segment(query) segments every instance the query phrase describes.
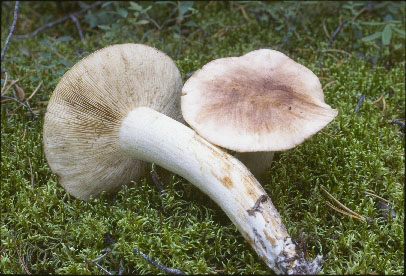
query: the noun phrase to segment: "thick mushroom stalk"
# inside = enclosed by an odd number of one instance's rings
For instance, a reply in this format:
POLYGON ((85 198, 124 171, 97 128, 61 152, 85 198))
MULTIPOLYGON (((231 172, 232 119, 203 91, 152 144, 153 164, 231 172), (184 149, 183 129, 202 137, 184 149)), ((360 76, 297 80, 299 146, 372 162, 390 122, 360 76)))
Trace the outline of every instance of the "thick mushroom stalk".
POLYGON ((269 152, 265 152, 262 151, 258 152, 236 152, 233 156, 235 157, 243 163, 251 172, 258 180, 270 166, 273 159, 274 153, 273 151, 269 152))
POLYGON ((123 151, 132 157, 149 162, 153 162, 185 178, 205 193, 217 203, 237 227, 243 236, 270 268, 281 274, 317 273, 320 268, 320 256, 314 262, 308 262, 296 253, 295 246, 281 221, 280 216, 262 187, 245 166, 235 158, 209 143, 188 127, 160 113, 149 108, 139 107, 130 112, 124 120, 120 129, 120 144, 123 151))

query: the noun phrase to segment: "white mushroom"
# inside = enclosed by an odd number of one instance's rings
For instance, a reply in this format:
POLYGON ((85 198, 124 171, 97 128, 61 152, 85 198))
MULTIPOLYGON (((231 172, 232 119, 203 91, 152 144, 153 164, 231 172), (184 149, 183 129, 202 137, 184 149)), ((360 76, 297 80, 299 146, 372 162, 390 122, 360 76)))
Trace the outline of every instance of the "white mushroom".
POLYGON ((50 167, 69 194, 86 201, 91 196, 95 196, 103 191, 112 192, 118 189, 124 183, 128 183, 132 180, 138 180, 147 174, 148 164, 136 158, 123 154, 120 141, 120 128, 122 122, 129 112, 138 107, 149 107, 179 121, 183 122, 182 116, 180 112, 180 92, 182 85, 182 81, 179 71, 171 58, 156 49, 138 44, 123 44, 104 48, 93 53, 76 64, 62 77, 55 89, 48 104, 44 125, 44 151, 50 167))
POLYGON ((254 175, 259 176, 270 164, 274 151, 286 150, 294 147, 320 130, 337 116, 337 110, 333 109, 324 102, 324 94, 318 78, 313 72, 304 66, 295 62, 281 52, 267 49, 260 49, 248 53, 240 57, 230 57, 218 59, 208 63, 190 77, 185 84, 182 90, 182 113, 187 123, 192 127, 203 137, 213 144, 238 152, 234 155, 247 165, 254 175))
POLYGON ((279 215, 262 187, 245 166, 235 158, 209 143, 194 131, 168 116, 177 117, 180 109, 178 104, 181 87, 181 78, 178 70, 170 58, 158 50, 147 46, 132 44, 124 44, 111 46, 97 51, 80 61, 63 76, 54 91, 48 105, 44 126, 44 148, 46 157, 51 168, 67 192, 80 199, 88 200, 91 195, 96 196, 102 191, 115 189, 119 186, 142 174, 143 168, 140 161, 153 162, 185 178, 205 193, 217 203, 237 227, 244 237, 268 266, 278 273, 314 273, 319 269, 318 260, 309 263, 296 253, 295 246, 282 223, 279 215))

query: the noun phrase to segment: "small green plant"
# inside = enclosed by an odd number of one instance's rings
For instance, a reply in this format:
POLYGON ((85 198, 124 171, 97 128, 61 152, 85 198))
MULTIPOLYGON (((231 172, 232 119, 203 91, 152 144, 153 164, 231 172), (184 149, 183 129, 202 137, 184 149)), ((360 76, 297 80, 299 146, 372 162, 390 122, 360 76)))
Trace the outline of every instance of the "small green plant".
MULTIPOLYGON (((391 45, 393 35, 394 36, 398 36, 404 39, 406 35, 405 30, 401 29, 402 22, 399 20, 393 20, 391 16, 387 15, 384 22, 359 22, 359 24, 370 26, 375 26, 379 29, 376 32, 366 37, 362 38, 362 41, 367 42, 374 41, 380 39, 383 46, 391 45)), ((395 45, 395 50, 399 49, 402 47, 401 43, 395 45)))
MULTIPOLYGON (((285 47, 289 49, 294 48, 295 44, 295 39, 298 39, 298 35, 297 30, 302 28, 308 30, 307 24, 308 22, 307 20, 303 20, 303 3, 296 2, 294 6, 290 3, 277 2, 271 3, 258 2, 256 6, 259 6, 256 8, 252 8, 248 9, 253 13, 257 20, 259 22, 265 25, 271 25, 273 31, 283 32, 283 37, 280 43, 285 47)), ((310 5, 315 3, 307 3, 306 5, 310 4, 310 5)))
POLYGON ((173 32, 173 38, 177 41, 176 50, 174 54, 178 55, 181 51, 183 38, 186 33, 191 32, 186 28, 196 28, 197 24, 189 18, 198 13, 197 9, 193 9, 194 1, 181 1, 175 2, 167 1, 139 3, 133 1, 129 2, 121 2, 107 1, 102 5, 100 10, 95 11, 86 15, 85 19, 90 29, 96 29, 96 27, 104 32, 104 38, 108 41, 117 40, 118 37, 131 37, 139 43, 158 40, 161 32, 173 32))
POLYGON ((382 60, 392 63, 394 52, 401 52, 406 34, 403 27, 405 23, 403 18, 405 13, 405 2, 392 3, 386 2, 382 3, 356 2, 349 1, 342 6, 345 17, 349 22, 352 30, 351 36, 355 40, 351 43, 353 48, 359 50, 368 48, 371 44, 375 47, 382 47, 383 50, 381 54, 382 60))

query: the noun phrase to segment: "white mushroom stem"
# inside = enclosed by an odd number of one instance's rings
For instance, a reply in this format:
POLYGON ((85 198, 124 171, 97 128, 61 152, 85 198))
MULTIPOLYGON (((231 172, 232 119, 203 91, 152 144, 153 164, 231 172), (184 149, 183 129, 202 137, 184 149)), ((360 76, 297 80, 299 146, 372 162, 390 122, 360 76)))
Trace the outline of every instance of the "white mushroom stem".
POLYGON ((295 246, 288 234, 277 211, 259 183, 241 162, 200 137, 196 132, 182 124, 150 108, 140 107, 131 111, 123 121, 120 130, 120 144, 123 151, 135 158, 149 162, 153 162, 185 178, 205 193, 217 203, 237 227, 244 237, 266 264, 277 273, 285 274, 314 273, 318 271, 311 268, 312 264, 307 262, 296 253, 295 246))
POLYGON ((237 152, 234 154, 234 158, 235 157, 243 163, 251 172, 256 178, 258 178, 269 168, 270 168, 272 160, 273 160, 274 152, 272 151, 268 152, 264 152, 263 151, 259 152, 237 152))

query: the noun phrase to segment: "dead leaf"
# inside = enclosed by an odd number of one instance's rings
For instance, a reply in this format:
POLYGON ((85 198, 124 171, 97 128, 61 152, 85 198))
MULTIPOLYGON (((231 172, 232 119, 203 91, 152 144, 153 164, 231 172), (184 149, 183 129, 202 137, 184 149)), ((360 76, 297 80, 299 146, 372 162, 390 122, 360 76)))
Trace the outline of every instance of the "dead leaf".
POLYGON ((18 99, 21 101, 23 101, 25 96, 24 90, 16 84, 14 86, 17 93, 18 99))

